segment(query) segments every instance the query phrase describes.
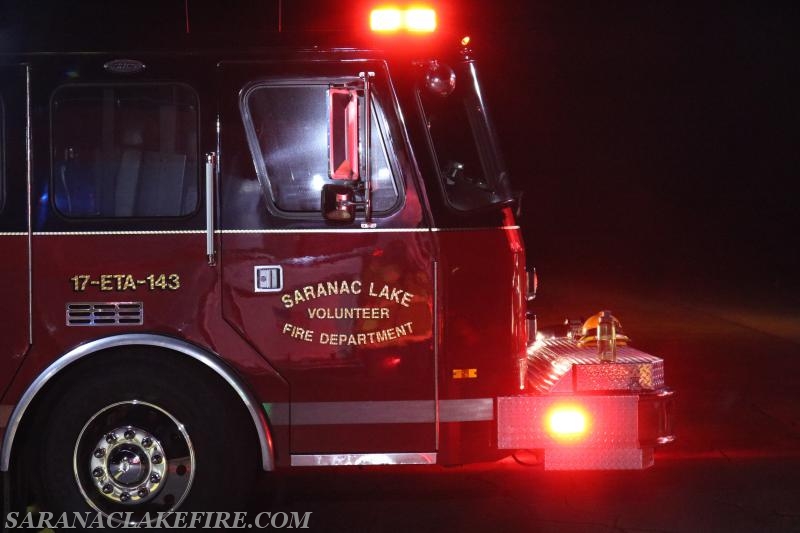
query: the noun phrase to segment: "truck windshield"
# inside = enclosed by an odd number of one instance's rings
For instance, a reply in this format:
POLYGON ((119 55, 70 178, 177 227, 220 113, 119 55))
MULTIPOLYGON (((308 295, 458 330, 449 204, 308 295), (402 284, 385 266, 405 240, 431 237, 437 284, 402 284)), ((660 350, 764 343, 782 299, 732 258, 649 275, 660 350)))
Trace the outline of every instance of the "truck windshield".
POLYGON ((506 205, 513 200, 507 175, 497 147, 497 142, 486 111, 474 63, 468 61, 459 64, 453 69, 455 74, 455 87, 451 93, 445 96, 440 92, 429 91, 423 83, 418 86, 417 94, 437 168, 439 179, 446 200, 450 206, 459 211, 470 211, 497 205, 506 205))

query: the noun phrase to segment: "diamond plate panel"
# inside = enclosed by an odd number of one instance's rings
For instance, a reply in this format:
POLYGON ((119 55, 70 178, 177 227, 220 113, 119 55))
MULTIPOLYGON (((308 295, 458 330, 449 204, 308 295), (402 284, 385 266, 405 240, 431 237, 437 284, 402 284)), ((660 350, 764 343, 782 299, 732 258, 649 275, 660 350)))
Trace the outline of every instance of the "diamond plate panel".
POLYGON ((551 448, 555 446, 562 447, 590 447, 606 449, 617 448, 634 448, 638 446, 638 396, 632 395, 607 396, 548 396, 502 397, 498 398, 498 447, 502 449, 551 448), (546 426, 548 416, 551 409, 563 405, 576 405, 582 407, 589 415, 587 432, 580 438, 565 442, 555 440, 548 432, 546 426))
POLYGON ((648 468, 654 464, 653 448, 642 449, 634 448, 612 449, 577 448, 554 448, 544 450, 544 470, 636 470, 648 468))
POLYGON ((613 363, 601 363, 597 357, 596 348, 579 346, 575 340, 564 337, 539 340, 528 348, 528 384, 531 390, 540 393, 622 390, 629 391, 656 390, 664 387, 663 360, 629 346, 619 346, 617 350, 617 361, 613 363))
POLYGON ((575 376, 575 388, 577 392, 590 391, 630 390, 636 391, 643 390, 655 390, 664 387, 664 380, 663 361, 659 360, 645 363, 635 362, 624 362, 619 361, 615 363, 576 364, 574 368, 575 376))

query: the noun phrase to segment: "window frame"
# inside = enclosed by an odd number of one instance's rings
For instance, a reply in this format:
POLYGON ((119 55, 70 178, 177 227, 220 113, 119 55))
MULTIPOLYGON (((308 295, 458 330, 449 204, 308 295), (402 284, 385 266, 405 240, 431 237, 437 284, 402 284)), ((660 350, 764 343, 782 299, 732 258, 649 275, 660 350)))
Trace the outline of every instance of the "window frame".
POLYGON ((203 166, 202 161, 204 160, 201 150, 201 100, 198 91, 192 86, 187 83, 179 81, 144 81, 140 82, 103 82, 65 83, 57 86, 51 91, 48 105, 49 111, 49 184, 49 203, 51 211, 63 219, 75 222, 87 223, 100 222, 110 222, 133 223, 145 221, 188 221, 200 213, 206 201, 205 196, 205 187, 202 180, 203 166), (196 135, 195 144, 196 167, 194 177, 197 188, 197 193, 194 207, 186 213, 177 215, 133 216, 76 216, 65 213, 56 205, 55 190, 55 176, 56 172, 55 141, 56 124, 55 117, 55 103, 57 95, 61 90, 76 88, 108 88, 161 87, 165 86, 182 87, 188 91, 194 98, 196 105, 194 121, 196 135))
MULTIPOLYGON (((361 78, 351 75, 327 76, 287 77, 283 76, 265 77, 247 83, 239 91, 239 112, 248 146, 265 202, 267 210, 271 215, 285 219, 300 221, 326 222, 320 209, 305 211, 288 211, 279 207, 274 196, 266 169, 266 165, 248 102, 251 94, 259 89, 279 87, 302 87, 317 86, 327 88, 333 85, 360 83, 361 78)), ((406 188, 402 168, 397 159, 397 154, 393 151, 385 107, 374 90, 371 95, 371 108, 378 128, 377 132, 385 158, 391 170, 392 178, 397 194, 394 204, 386 210, 371 212, 374 219, 386 219, 400 211, 405 204, 406 188)), ((359 210, 355 221, 363 219, 363 211, 359 210)), ((352 180, 330 180, 334 183, 339 182, 352 183, 352 180)), ((364 134, 362 129, 359 133, 360 138, 364 134)))

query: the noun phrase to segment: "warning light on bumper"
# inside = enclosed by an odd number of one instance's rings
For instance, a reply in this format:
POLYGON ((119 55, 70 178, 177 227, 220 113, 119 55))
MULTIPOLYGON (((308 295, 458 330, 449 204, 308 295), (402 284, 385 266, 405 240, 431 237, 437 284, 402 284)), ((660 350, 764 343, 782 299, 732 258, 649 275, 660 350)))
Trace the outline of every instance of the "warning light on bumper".
POLYGON ((583 408, 573 405, 556 405, 550 411, 547 416, 546 421, 548 432, 554 439, 570 441, 576 440, 585 435, 588 429, 589 421, 589 416, 583 408))

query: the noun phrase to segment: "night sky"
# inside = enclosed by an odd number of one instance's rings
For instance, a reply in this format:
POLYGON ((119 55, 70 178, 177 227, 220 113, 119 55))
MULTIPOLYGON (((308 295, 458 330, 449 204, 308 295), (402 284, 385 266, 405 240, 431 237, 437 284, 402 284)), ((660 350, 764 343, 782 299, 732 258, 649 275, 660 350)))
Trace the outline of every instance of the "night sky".
POLYGON ((508 165, 516 186, 526 191, 523 222, 531 260, 543 272, 558 270, 589 277, 600 271, 622 279, 637 279, 692 291, 706 288, 780 293, 798 303, 797 206, 800 174, 798 76, 798 6, 704 2, 686 3, 650 1, 599 2, 535 1, 507 2, 484 18, 489 3, 471 2, 478 41, 508 165))

